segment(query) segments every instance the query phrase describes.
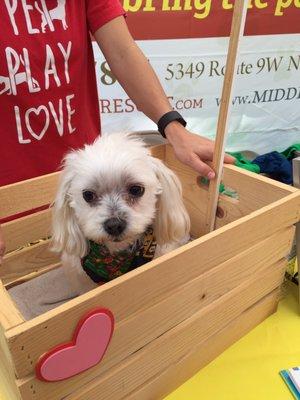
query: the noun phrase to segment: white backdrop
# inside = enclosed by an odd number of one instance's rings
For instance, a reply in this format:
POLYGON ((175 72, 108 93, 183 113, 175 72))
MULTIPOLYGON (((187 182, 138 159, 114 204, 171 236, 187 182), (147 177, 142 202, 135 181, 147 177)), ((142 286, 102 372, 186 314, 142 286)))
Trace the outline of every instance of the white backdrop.
MULTIPOLYGON (((273 150, 282 150, 292 144, 300 141, 300 34, 256 36, 243 37, 239 62, 239 69, 233 97, 232 117, 229 129, 230 133, 227 150, 231 151, 248 150, 264 153, 273 150)), ((202 39, 150 40, 137 42, 146 55, 157 74, 174 108, 181 112, 188 122, 188 127, 191 131, 213 138, 215 134, 219 99, 221 94, 226 53, 228 44, 228 38, 206 38, 202 39)), ((155 125, 138 110, 112 76, 98 47, 95 43, 94 48, 98 86, 100 97, 100 109, 102 113, 102 132, 149 130, 155 129, 155 125)))

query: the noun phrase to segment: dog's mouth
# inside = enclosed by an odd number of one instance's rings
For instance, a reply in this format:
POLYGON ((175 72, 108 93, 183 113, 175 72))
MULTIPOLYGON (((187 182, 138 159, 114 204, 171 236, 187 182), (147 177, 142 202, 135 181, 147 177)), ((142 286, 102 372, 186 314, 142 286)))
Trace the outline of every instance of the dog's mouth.
POLYGON ((129 245, 131 244, 137 239, 138 235, 122 234, 118 236, 109 236, 107 241, 105 242, 110 243, 120 244, 122 243, 125 245, 129 245))
POLYGON ((128 240, 128 236, 124 233, 123 233, 119 235, 107 235, 105 239, 104 238, 104 242, 120 243, 121 242, 126 241, 128 240))
POLYGON ((101 244, 105 244, 111 242, 115 243, 119 243, 127 239, 126 238, 124 235, 116 237, 117 236, 113 236, 107 235, 106 237, 102 237, 102 238, 96 240, 94 239, 97 243, 101 244))
POLYGON ((112 242, 118 243, 123 241, 125 239, 121 237, 114 237, 113 239, 112 237, 112 242))

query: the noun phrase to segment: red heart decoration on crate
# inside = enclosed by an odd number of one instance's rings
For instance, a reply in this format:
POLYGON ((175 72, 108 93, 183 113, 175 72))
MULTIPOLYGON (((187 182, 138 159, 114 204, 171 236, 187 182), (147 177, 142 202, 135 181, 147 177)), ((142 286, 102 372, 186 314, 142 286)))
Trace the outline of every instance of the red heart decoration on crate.
POLYGON ((96 365, 102 360, 112 336, 114 328, 114 318, 112 313, 106 309, 98 309, 90 312, 84 316, 77 326, 71 342, 59 345, 54 348, 42 356, 39 360, 36 366, 36 374, 38 379, 49 382, 59 381, 67 379, 87 370, 96 365))

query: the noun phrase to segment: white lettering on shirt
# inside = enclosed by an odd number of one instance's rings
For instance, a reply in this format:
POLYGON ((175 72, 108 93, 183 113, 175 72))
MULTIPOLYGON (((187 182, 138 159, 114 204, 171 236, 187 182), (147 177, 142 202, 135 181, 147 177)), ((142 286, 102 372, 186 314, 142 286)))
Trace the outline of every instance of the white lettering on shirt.
POLYGON ((46 55, 45 74, 45 89, 49 89, 50 83, 50 75, 53 75, 53 77, 58 87, 61 86, 61 83, 57 73, 57 71, 55 63, 55 58, 51 48, 49 45, 46 45, 46 55))
POLYGON ((32 5, 28 5, 26 2, 26 0, 22 0, 22 4, 24 12, 26 23, 28 31, 29 34, 33 34, 40 33, 40 30, 36 28, 33 28, 32 25, 29 13, 29 11, 34 9, 32 5))
POLYGON ((64 135, 63 134, 64 121, 63 116, 63 104, 62 99, 59 99, 59 120, 53 104, 50 100, 49 103, 49 107, 52 115, 54 119, 55 125, 56 123, 57 130, 60 136, 64 135))
POLYGON ((18 0, 12 0, 12 3, 10 3, 10 0, 5 0, 6 7, 10 18, 11 24, 12 24, 15 35, 19 35, 19 33, 17 25, 15 20, 14 15, 16 11, 18 3, 17 4, 18 0))
POLYGON ((70 83, 69 68, 68 62, 70 57, 72 45, 72 43, 70 40, 68 43, 67 50, 68 51, 66 51, 61 43, 58 43, 58 46, 62 53, 65 61, 65 72, 66 82, 69 83, 70 83))
POLYGON ((71 107, 70 103, 73 98, 74 98, 74 94, 71 95, 67 96, 66 97, 66 103, 68 114, 68 123, 69 133, 72 133, 77 129, 72 127, 71 120, 72 115, 75 113, 75 110, 72 110, 71 107))

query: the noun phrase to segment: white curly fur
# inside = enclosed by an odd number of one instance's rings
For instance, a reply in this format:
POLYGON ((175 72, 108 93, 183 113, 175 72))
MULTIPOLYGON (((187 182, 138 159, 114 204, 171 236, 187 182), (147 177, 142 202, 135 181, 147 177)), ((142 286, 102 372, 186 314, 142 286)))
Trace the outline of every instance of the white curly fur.
POLYGON ((176 175, 159 160, 152 157, 142 140, 134 136, 117 133, 98 138, 92 145, 86 145, 83 149, 71 152, 65 157, 59 186, 53 208, 53 248, 57 251, 62 252, 62 262, 66 272, 79 294, 96 286, 87 276, 82 269, 80 259, 88 252, 87 239, 105 244, 112 254, 127 247, 138 239, 144 232, 149 225, 153 224, 158 245, 156 256, 162 255, 186 242, 189 238, 190 220, 183 203, 181 185, 176 175), (110 217, 121 217, 126 220, 126 228, 119 241, 115 241, 105 230, 103 224, 110 217), (127 189, 129 184, 141 184, 145 189, 144 195, 134 201, 129 201, 127 189), (97 194, 97 202, 91 205, 85 201, 82 194, 84 190, 91 190, 97 194))

